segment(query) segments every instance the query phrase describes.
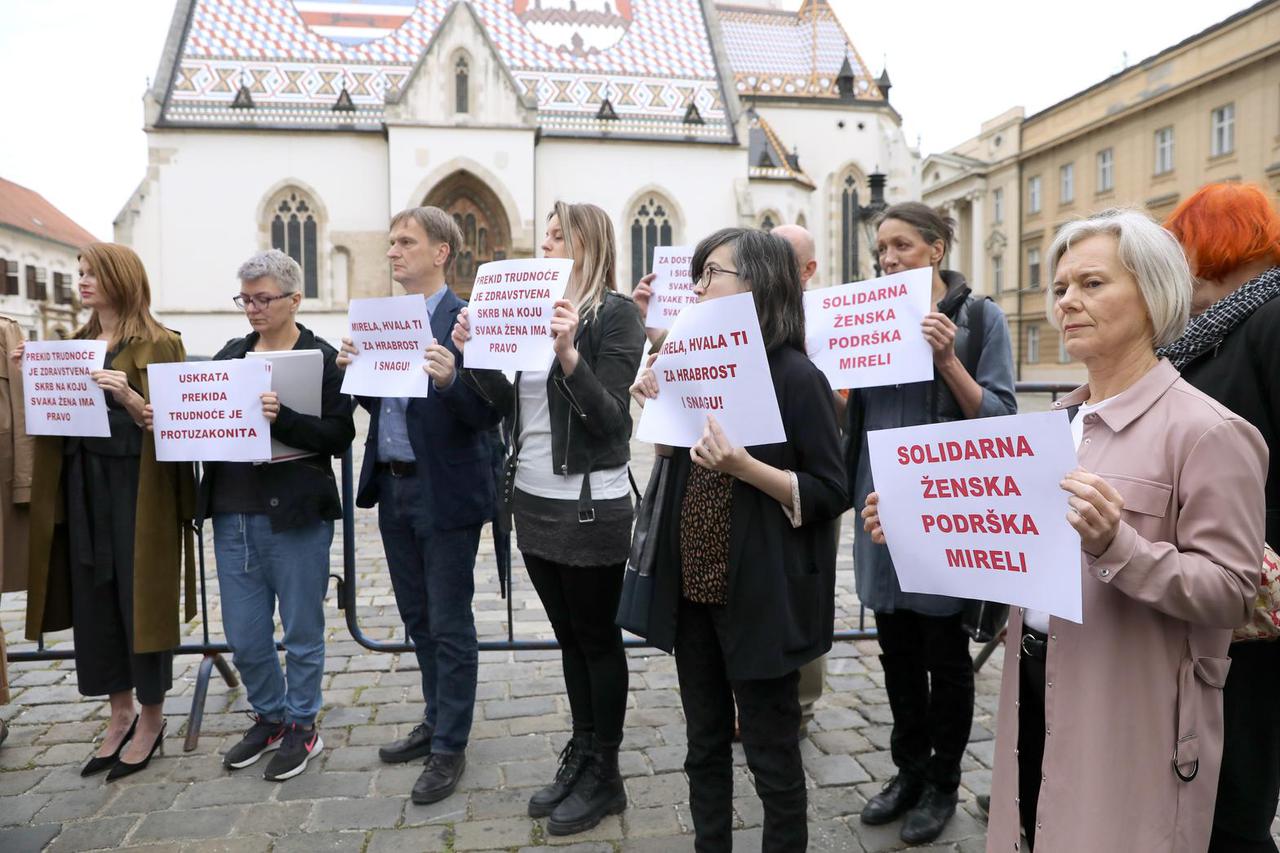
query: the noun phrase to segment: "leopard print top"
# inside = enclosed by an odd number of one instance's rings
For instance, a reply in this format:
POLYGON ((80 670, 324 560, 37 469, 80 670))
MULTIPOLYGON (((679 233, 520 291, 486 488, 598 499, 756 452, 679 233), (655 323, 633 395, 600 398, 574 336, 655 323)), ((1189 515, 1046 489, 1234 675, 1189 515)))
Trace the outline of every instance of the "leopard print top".
POLYGON ((681 508, 680 547, 682 566, 682 596, 695 604, 727 605, 729 555, 733 477, 695 464, 690 471, 681 508))

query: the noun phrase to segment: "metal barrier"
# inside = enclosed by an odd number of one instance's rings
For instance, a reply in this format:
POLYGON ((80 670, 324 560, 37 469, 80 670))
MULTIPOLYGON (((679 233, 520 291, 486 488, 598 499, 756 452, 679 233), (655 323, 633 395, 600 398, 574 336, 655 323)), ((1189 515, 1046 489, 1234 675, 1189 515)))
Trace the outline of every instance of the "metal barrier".
MULTIPOLYGON (((223 655, 231 651, 227 643, 213 643, 210 639, 207 588, 202 529, 196 531, 202 643, 182 643, 173 650, 175 655, 202 655, 193 693, 184 751, 192 751, 198 746, 209 682, 215 667, 229 688, 239 686, 235 672, 223 655)), ((337 605, 343 612, 349 633, 359 645, 372 651, 387 653, 402 653, 414 650, 411 642, 382 642, 369 638, 359 625, 356 604, 355 517, 353 455, 349 447, 341 458, 341 482, 343 513, 341 529, 343 557, 342 575, 332 575, 337 584, 337 605)), ((554 650, 560 648, 556 640, 517 640, 514 634, 510 552, 508 547, 504 555, 499 548, 499 570, 506 579, 507 639, 480 641, 479 651, 513 651, 554 650)), ((45 649, 42 636, 34 651, 9 651, 9 662, 28 662, 73 659, 73 648, 45 649)), ((1017 393, 1050 393, 1054 399, 1078 386, 1072 383, 1019 382, 1016 386, 1017 393)), ((834 642, 876 639, 877 630, 866 626, 865 610, 862 606, 859 613, 858 628, 834 631, 834 642)), ((974 661, 976 672, 1004 639, 1004 630, 985 646, 974 661)), ((647 642, 630 638, 623 643, 629 647, 647 647, 647 642)))

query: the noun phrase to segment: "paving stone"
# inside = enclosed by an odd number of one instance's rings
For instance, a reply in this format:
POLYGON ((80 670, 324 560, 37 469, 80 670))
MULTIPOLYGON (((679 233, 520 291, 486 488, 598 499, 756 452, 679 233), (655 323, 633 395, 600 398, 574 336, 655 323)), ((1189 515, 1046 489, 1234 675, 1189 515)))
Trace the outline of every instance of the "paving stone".
MULTIPOLYGON (((575 841, 571 838, 560 839, 550 835, 547 839, 548 845, 556 845, 556 849, 562 853, 614 853, 614 844, 604 841, 575 841)), ((517 853, 545 853, 547 848, 543 846, 535 847, 521 847, 517 853)))
POLYGON ((642 837, 677 835, 681 832, 681 828, 676 809, 670 806, 640 807, 630 806, 622 815, 622 821, 627 839, 642 837))
POLYGON ((281 783, 265 781, 261 776, 261 768, 255 773, 252 768, 256 768, 266 759, 260 759, 258 764, 230 776, 189 786, 175 801, 174 808, 183 809, 195 809, 213 806, 260 803, 271 798, 281 783))
POLYGON ((856 783, 870 781, 872 776, 850 755, 839 754, 837 755, 825 755, 805 762, 805 769, 820 787, 845 786, 856 783))
POLYGON ((522 816, 527 814, 529 798, 540 789, 536 787, 477 791, 471 794, 469 800, 469 814, 471 819, 476 820, 522 816))
POLYGON ((283 803, 267 802, 251 806, 244 810, 241 817, 237 823, 233 834, 238 835, 263 834, 277 836, 300 832, 313 806, 309 801, 283 803))
POLYGON ((834 731, 823 731, 810 734, 809 741, 824 753, 831 755, 836 754, 849 755, 872 751, 874 747, 865 735, 866 729, 855 730, 851 729, 834 731))
MULTIPOLYGON (((845 823, 836 820, 809 823, 809 850, 813 853, 862 853, 862 846, 845 823)), ((919 853, 919 848, 913 848, 913 853, 919 853)))
POLYGON ((492 700, 482 704, 484 718, 488 720, 498 720, 539 715, 551 714, 557 711, 556 698, 547 696, 505 700, 492 700))
POLYGON ((9 797, 30 791, 46 777, 50 771, 45 768, 26 770, 19 770, 0 773, 0 797, 9 797))
MULTIPOLYGON (((621 848, 622 853, 676 853, 676 851, 687 851, 693 849, 693 839, 691 835, 678 835, 674 835, 639 838, 628 838, 622 843, 621 848)), ((751 850, 744 846, 743 850, 751 850)))
POLYGON ((366 832, 319 832, 317 833, 299 833, 286 836, 276 841, 272 848, 272 853, 362 853, 366 842, 366 832))
POLYGON ((402 826, 414 826, 452 824, 466 821, 468 817, 468 797, 459 792, 454 795, 432 804, 423 805, 415 804, 406 798, 403 817, 402 826))
POLYGON ((531 841, 532 823, 526 818, 504 818, 456 823, 453 828, 453 849, 457 851, 469 851, 488 850, 525 845, 531 841))
POLYGON ((377 830, 372 833, 372 838, 367 849, 367 853, 406 853, 411 850, 420 853, 441 853, 449 849, 448 840, 451 836, 451 831, 445 827, 414 827, 394 830, 377 830))
POLYGON ((53 796, 50 802, 42 809, 37 817, 39 823, 61 823, 90 817, 96 814, 119 792, 107 786, 76 791, 60 793, 53 796))
POLYGON ((280 785, 276 796, 278 801, 334 798, 357 798, 367 796, 374 774, 370 772, 307 772, 280 785))
POLYGON ((102 849, 112 849, 118 847, 130 830, 138 821, 137 816, 125 815, 67 825, 47 849, 46 853, 76 853, 80 851, 102 849))
POLYGON ((667 746, 663 747, 655 747, 645 750, 645 754, 652 766, 654 773, 662 773, 683 770, 687 750, 685 746, 667 746))
POLYGON ((0 826, 11 826, 27 824, 31 823, 34 816, 52 800, 52 796, 45 794, 25 794, 0 798, 0 826))
POLYGON ((130 842, 175 841, 221 837, 227 835, 243 810, 234 806, 224 806, 212 808, 193 810, 173 810, 146 815, 130 837, 130 842))
POLYGON ((857 755, 856 760, 867 772, 873 781, 884 784, 897 774, 897 769, 892 760, 891 754, 887 751, 877 751, 857 755))
POLYGON ((61 826, 57 824, 43 824, 35 826, 22 826, 7 828, 0 828, 0 849, 9 853, 34 853, 44 850, 49 844, 60 832, 61 826))
POLYGON ((504 764, 501 770, 507 787, 529 787, 546 785, 554 778, 559 766, 557 761, 550 759, 539 761, 527 761, 504 764))
POLYGON ((391 798, 365 797, 351 800, 332 800, 317 802, 314 806, 307 827, 311 831, 388 828, 395 827, 400 819, 405 800, 391 798))
POLYGON ((669 805, 687 801, 689 788, 685 777, 682 773, 669 773, 654 776, 633 778, 626 781, 626 788, 630 804, 641 807, 669 805))
POLYGON ((383 764, 378 756, 378 746, 369 746, 351 746, 325 751, 324 768, 326 772, 340 770, 376 770, 383 764))
POLYGON ((185 845, 182 853, 266 853, 270 850, 275 839, 268 835, 254 835, 219 839, 211 839, 185 845))

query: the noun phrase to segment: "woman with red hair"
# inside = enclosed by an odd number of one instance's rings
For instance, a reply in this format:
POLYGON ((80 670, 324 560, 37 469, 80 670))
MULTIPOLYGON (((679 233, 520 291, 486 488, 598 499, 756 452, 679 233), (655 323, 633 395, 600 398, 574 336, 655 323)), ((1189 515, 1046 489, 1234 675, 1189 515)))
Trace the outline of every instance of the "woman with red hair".
MULTIPOLYGON (((1267 543, 1280 546, 1280 297, 1280 217, 1267 194, 1255 185, 1210 184, 1186 199, 1164 223, 1184 247, 1195 279, 1191 321, 1180 339, 1158 351, 1180 369, 1185 380, 1249 421, 1263 434, 1271 454, 1265 490, 1267 543)), ((1244 640, 1230 645, 1232 663, 1224 689, 1225 740, 1210 853, 1277 853, 1270 832, 1280 792, 1280 640, 1244 640)))

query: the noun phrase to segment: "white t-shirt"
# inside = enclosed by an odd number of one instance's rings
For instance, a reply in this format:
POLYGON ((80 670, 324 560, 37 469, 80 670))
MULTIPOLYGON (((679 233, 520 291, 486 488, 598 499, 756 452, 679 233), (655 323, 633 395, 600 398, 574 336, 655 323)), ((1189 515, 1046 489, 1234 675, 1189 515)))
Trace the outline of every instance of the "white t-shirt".
MULTIPOLYGON (((1083 430, 1086 415, 1097 411, 1107 404, 1111 397, 1094 404, 1082 404, 1070 424, 1071 432, 1075 448, 1079 451, 1083 438, 1083 430)), ((1049 633, 1049 627, 1050 613, 1030 609, 1026 609, 1023 615, 1023 625, 1045 634, 1049 633)))
MULTIPOLYGON (((549 372, 522 372, 519 379, 520 448, 515 480, 516 488, 532 496, 561 500, 578 500, 582 486, 582 474, 558 474, 553 470, 551 425, 547 384, 549 372)), ((626 497, 630 490, 626 467, 620 467, 591 472, 591 494, 593 499, 613 499, 626 497)), ((575 422, 572 429, 586 429, 575 422)))

